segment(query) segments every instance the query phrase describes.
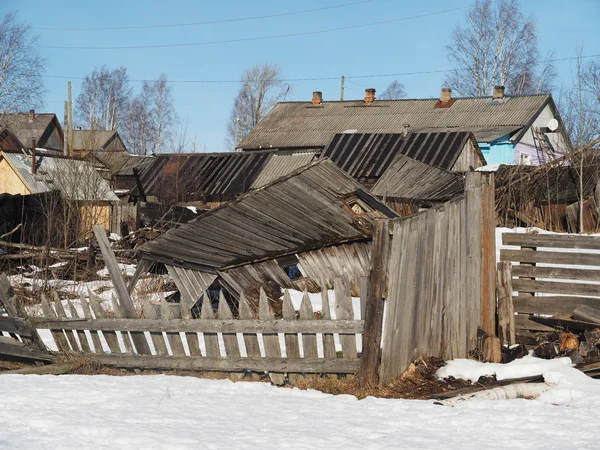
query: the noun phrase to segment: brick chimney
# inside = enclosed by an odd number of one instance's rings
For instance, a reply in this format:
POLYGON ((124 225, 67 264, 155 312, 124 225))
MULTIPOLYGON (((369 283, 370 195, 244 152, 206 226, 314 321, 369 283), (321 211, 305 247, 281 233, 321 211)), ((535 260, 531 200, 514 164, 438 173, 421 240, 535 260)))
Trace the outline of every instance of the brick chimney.
POLYGON ((312 104, 315 105, 320 105, 322 102, 322 92, 320 91, 314 91, 312 97, 312 104))
POLYGON ((500 99, 504 98, 505 87, 503 86, 494 86, 492 97, 494 99, 500 99))
POLYGON ((37 166, 36 155, 36 142, 34 138, 32 138, 31 143, 31 164, 32 162, 31 172, 34 176, 36 173, 37 166))
POLYGON ((447 103, 451 101, 452 99, 452 90, 449 88, 447 88, 445 87, 441 89, 440 103, 447 103))
POLYGON ((28 116, 29 122, 32 122, 35 116, 35 110, 31 109, 32 110, 29 110, 28 116))
POLYGON ((372 88, 369 88, 365 90, 365 95, 364 100, 365 104, 372 104, 375 100, 376 89, 372 88))

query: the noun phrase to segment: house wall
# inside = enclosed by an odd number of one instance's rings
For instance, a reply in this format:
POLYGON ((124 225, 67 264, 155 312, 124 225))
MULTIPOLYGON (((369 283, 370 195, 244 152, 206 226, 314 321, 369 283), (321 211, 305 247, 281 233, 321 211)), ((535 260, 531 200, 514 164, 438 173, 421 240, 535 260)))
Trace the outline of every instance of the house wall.
POLYGON ((59 150, 63 150, 63 140, 59 131, 56 126, 54 122, 52 122, 44 133, 40 139, 38 143, 38 147, 59 150))
POLYGON ((18 194, 25 195, 31 194, 31 192, 25 185, 17 175, 5 159, 0 160, 0 193, 18 194))
POLYGON ((121 140, 115 136, 104 148, 103 150, 108 151, 115 151, 119 152, 122 151, 126 151, 126 149, 121 140))
MULTIPOLYGON (((569 147, 561 132, 560 126, 556 132, 546 134, 552 146, 558 154, 557 157, 564 155, 570 151, 569 147)), ((550 119, 556 118, 548 104, 538 116, 535 120, 532 126, 537 127, 546 128, 550 119)), ((522 138, 519 143, 534 147, 535 145, 532 132, 530 127, 522 138)))
POLYGON ((491 143, 486 143, 480 142, 479 145, 482 152, 486 160, 487 164, 514 164, 514 144, 509 140, 509 136, 507 135, 491 143))
POLYGON ((105 227, 105 229, 110 230, 111 220, 111 205, 84 204, 80 206, 81 222, 81 231, 85 233, 91 230, 93 225, 99 224, 105 227))
POLYGON ((459 172, 467 172, 471 170, 471 168, 477 168, 482 166, 482 162, 479 156, 476 151, 474 146, 471 141, 468 141, 463 149, 460 154, 459 157, 452 168, 452 171, 459 172))

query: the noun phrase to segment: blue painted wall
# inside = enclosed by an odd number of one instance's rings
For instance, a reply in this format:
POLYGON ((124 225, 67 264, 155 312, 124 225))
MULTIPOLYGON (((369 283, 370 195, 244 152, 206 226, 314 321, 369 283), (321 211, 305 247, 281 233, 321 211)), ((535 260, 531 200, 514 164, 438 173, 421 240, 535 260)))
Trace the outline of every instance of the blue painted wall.
POLYGON ((514 149, 514 144, 509 139, 509 134, 490 143, 478 142, 480 148, 486 160, 487 164, 512 164, 515 162, 514 149))

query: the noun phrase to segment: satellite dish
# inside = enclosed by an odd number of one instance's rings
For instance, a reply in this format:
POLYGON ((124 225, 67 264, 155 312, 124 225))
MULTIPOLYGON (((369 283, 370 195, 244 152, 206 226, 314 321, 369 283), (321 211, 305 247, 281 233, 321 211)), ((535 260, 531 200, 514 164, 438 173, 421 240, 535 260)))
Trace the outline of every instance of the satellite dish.
POLYGON ((557 130, 559 125, 559 123, 557 119, 551 118, 553 119, 550 119, 547 125, 548 129, 553 132, 557 130))

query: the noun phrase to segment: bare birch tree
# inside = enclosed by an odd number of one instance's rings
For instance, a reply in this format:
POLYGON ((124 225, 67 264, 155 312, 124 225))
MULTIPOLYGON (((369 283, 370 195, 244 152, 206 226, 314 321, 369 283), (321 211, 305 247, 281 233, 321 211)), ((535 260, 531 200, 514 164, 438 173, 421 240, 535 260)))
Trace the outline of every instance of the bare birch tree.
MULTIPOLYGON (((235 99, 226 132, 226 147, 234 150, 237 145, 254 127, 259 124, 276 104, 287 94, 285 84, 281 78, 281 68, 275 65, 266 64, 257 64, 244 71, 240 79, 241 87, 235 99)), ((289 92, 289 84, 287 88, 289 92)))
POLYGON ((15 12, 8 12, 0 24, 0 113, 22 112, 42 105, 44 92, 43 78, 48 60, 42 57, 36 47, 38 37, 34 35, 29 24, 19 22, 15 12))
POLYGON ((153 104, 153 108, 151 112, 155 137, 153 142, 154 152, 158 154, 165 150, 173 136, 173 132, 172 128, 177 120, 174 108, 174 102, 172 94, 172 90, 168 83, 168 77, 163 73, 157 80, 147 83, 145 87, 149 92, 153 104))
POLYGON ((406 98, 407 94, 406 93, 405 87, 402 83, 397 80, 395 80, 390 83, 382 93, 378 96, 380 100, 396 100, 406 98))
POLYGON ((544 93, 549 91, 556 73, 550 61, 543 62, 539 61, 536 22, 534 17, 527 17, 521 14, 519 0, 477 0, 473 8, 467 13, 465 26, 457 25, 452 35, 452 44, 446 47, 448 57, 455 69, 445 77, 445 85, 451 88, 458 94, 464 96, 487 96, 491 94, 495 85, 505 86, 507 93, 512 95, 544 93))

